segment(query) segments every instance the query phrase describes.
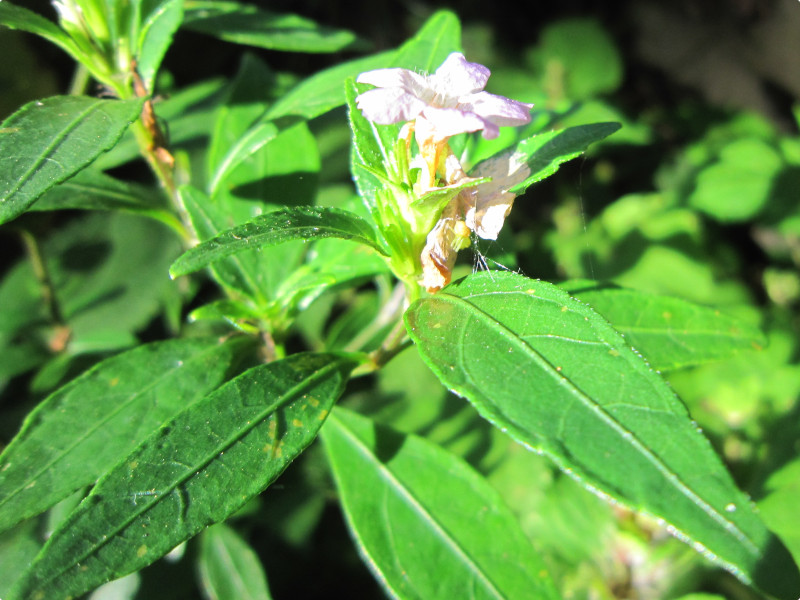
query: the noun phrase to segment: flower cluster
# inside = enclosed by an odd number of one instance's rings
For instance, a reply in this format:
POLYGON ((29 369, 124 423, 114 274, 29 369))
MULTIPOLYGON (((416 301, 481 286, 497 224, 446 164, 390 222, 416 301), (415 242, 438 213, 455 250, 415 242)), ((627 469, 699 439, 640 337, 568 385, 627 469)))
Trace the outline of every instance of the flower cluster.
POLYGON ((448 140, 454 135, 480 131, 485 139, 497 138, 500 126, 517 126, 529 123, 531 105, 483 91, 491 72, 481 64, 467 62, 462 53, 451 53, 433 75, 424 75, 402 68, 379 69, 361 74, 356 81, 377 86, 359 95, 355 101, 365 118, 378 124, 405 123, 400 135, 409 145, 412 134, 419 149, 419 157, 411 163, 420 167, 421 175, 415 191, 422 194, 438 187, 456 187, 473 179, 490 177, 491 181, 463 189, 442 210, 438 220, 427 236, 425 246, 419 259, 422 273, 420 284, 429 291, 436 291, 448 283, 458 250, 468 246, 471 232, 485 239, 495 239, 511 206, 515 196, 507 190, 526 178, 529 173, 528 166, 507 155, 484 161, 468 177, 457 158, 450 151, 448 140))

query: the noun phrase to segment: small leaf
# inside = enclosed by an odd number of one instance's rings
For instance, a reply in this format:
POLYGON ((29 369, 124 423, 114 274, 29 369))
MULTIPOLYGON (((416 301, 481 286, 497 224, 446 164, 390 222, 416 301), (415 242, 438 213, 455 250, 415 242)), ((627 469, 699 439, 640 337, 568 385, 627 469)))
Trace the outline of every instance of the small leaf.
POLYGON ((186 252, 174 262, 170 270, 172 277, 177 277, 197 270, 211 263, 241 251, 279 244, 290 240, 301 239, 305 240, 334 237, 350 240, 369 246, 380 253, 385 254, 369 224, 362 219, 345 210, 322 207, 297 207, 284 209, 261 215, 244 224, 228 230, 186 252))
POLYGON ((309 19, 292 14, 280 14, 260 9, 254 5, 222 0, 187 0, 185 26, 189 29, 214 36, 230 42, 268 49, 295 52, 323 53, 336 52, 346 49, 354 44, 356 37, 352 32, 322 26, 309 19))
MULTIPOLYGON (((603 139, 616 131, 621 127, 618 123, 596 123, 588 125, 582 125, 535 135, 520 142, 506 153, 513 156, 516 163, 527 163, 531 172, 525 180, 512 187, 510 191, 518 195, 523 193, 529 186, 550 176, 556 172, 561 164, 578 156, 584 152, 590 144, 603 139)), ((497 156, 488 160, 497 160, 497 156)))
POLYGON ((50 188, 81 170, 99 155, 113 146, 131 122, 137 118, 142 105, 142 100, 106 100, 74 96, 62 96, 31 102, 6 119, 0 126, 0 223, 8 221, 20 215, 40 196, 50 188))
POLYGON ((559 285, 572 295, 587 303, 609 321, 615 329, 624 335, 628 344, 643 354, 652 368, 658 370, 671 370, 734 357, 740 353, 762 348, 766 343, 763 333, 756 327, 719 311, 677 298, 604 285, 589 281, 577 281, 559 285))
POLYGON ((270 600, 265 573, 255 552, 233 529, 221 523, 208 528, 202 535, 198 566, 205 596, 212 600, 234 599, 239 600, 270 600))
POLYGON ((785 548, 760 520, 749 498, 739 491, 709 443, 689 417, 685 407, 665 383, 598 314, 550 284, 503 272, 483 273, 460 280, 435 295, 415 302, 406 313, 407 327, 425 361, 447 387, 471 401, 482 416, 526 446, 546 454, 563 469, 605 495, 666 520, 680 538, 693 541, 695 547, 741 579, 785 599, 792 586, 780 588, 776 574, 800 590, 800 575, 785 548))
POLYGON ((209 191, 213 195, 228 175, 245 160, 258 151, 277 136, 280 130, 276 124, 270 121, 259 121, 245 132, 228 151, 226 155, 220 159, 219 163, 212 175, 208 185, 209 191))
POLYGON ((242 346, 242 340, 221 344, 215 339, 184 339, 146 345, 105 360, 48 397, 28 416, 21 430, 0 456, 0 531, 41 512, 80 488, 90 484, 127 454, 166 420, 219 385, 229 373, 236 353, 242 346))
POLYGON ((183 0, 156 0, 156 2, 141 3, 151 9, 143 17, 139 27, 137 55, 137 68, 148 90, 152 90, 157 71, 165 54, 172 42, 174 34, 183 21, 183 0))
POLYGON ((272 482, 312 441, 341 392, 355 363, 354 359, 327 354, 295 354, 289 358, 252 368, 184 410, 147 439, 122 462, 105 475, 73 513, 57 529, 7 598, 11 600, 34 597, 58 600, 77 596, 104 582, 143 568, 210 524, 224 520, 272 482))
POLYGON ((349 411, 337 407, 321 433, 337 484, 348 523, 369 566, 392 597, 407 599, 454 598, 559 598, 545 568, 511 512, 485 479, 459 458, 422 438, 402 435, 349 411))

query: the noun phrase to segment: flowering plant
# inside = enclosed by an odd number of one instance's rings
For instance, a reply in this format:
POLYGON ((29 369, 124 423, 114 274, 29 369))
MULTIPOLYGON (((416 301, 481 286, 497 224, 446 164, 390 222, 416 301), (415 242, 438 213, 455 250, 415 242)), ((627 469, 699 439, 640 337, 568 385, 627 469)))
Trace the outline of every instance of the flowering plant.
POLYGON ((458 252, 474 244, 514 245, 506 220, 514 203, 533 205, 546 194, 531 187, 621 128, 616 122, 567 123, 569 113, 542 96, 535 105, 491 93, 490 70, 463 55, 456 15, 439 11, 400 49, 339 63, 304 80, 276 73, 250 54, 235 77, 180 88, 170 77, 156 77, 179 28, 272 50, 330 52, 361 47, 353 34, 233 1, 199 0, 53 0, 52 19, 0 0, 0 24, 41 36, 68 52, 78 65, 72 94, 29 102, 0 124, 0 220, 4 232, 18 232, 27 253, 0 283, 0 345, 9 358, 0 369, 0 399, 30 388, 31 412, 23 421, 13 402, 0 462, 0 593, 5 600, 76 597, 121 576, 144 591, 167 585, 145 567, 168 555, 182 565, 194 562, 205 597, 269 597, 265 572, 279 581, 282 574, 268 548, 309 545, 329 499, 335 497, 364 561, 388 595, 400 598, 557 598, 571 583, 528 539, 543 540, 507 505, 558 480, 559 469, 620 509, 655 515, 670 531, 755 590, 788 599, 800 575, 789 553, 766 525, 657 369, 667 370, 729 356, 759 343, 760 332, 744 322, 690 302, 581 280, 555 285, 509 270, 479 272, 457 264, 458 252), (489 468, 460 446, 474 431, 503 458, 489 468), (336 177, 336 154, 350 153, 344 180, 336 177), (103 87, 99 98, 85 94, 90 77, 103 87), (330 140, 345 137, 348 147, 330 150, 330 140), (145 178, 134 164, 139 157, 151 169, 145 178), (468 425, 445 431, 453 415, 468 425), (498 485, 500 467, 512 469, 498 485))

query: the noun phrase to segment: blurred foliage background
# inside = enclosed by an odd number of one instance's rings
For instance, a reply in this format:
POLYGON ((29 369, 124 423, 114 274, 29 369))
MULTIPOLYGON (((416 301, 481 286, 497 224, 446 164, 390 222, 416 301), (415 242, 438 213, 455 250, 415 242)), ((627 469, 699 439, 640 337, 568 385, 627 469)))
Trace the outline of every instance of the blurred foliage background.
MULTIPOLYGON (((800 5, 794 0, 631 1, 613 2, 582 0, 521 5, 517 2, 403 2, 280 0, 260 4, 277 12, 292 12, 358 35, 350 50, 332 55, 289 54, 255 48, 246 50, 288 81, 360 54, 398 46, 436 9, 452 8, 463 21, 466 58, 492 68, 489 91, 536 104, 534 118, 556 127, 601 121, 621 121, 623 129, 518 199, 502 238, 461 254, 463 274, 481 263, 556 282, 580 278, 609 280, 627 287, 677 296, 724 310, 761 326, 768 343, 733 360, 665 374, 742 485, 759 504, 764 517, 800 559, 800 524, 795 505, 800 486, 800 356, 798 352, 800 265, 800 5)), ((604 503, 541 459, 508 442, 442 388, 414 354, 407 351, 377 376, 377 390, 357 382, 343 402, 405 431, 415 431, 465 456, 501 490, 557 577, 565 598, 674 598, 698 589, 733 599, 757 597, 668 535, 658 524, 604 503)), ((166 272, 176 241, 131 217, 82 216, 66 212, 24 217, 49 238, 50 251, 63 257, 65 282, 69 280, 70 228, 93 228, 104 258, 91 280, 102 291, 105 274, 126 268, 132 289, 111 294, 138 294, 139 313, 126 312, 125 337, 104 342, 102 322, 85 323, 92 352, 58 361, 55 348, 43 349, 38 373, 0 368, 0 405, 9 417, 0 427, 3 441, 8 441, 33 403, 65 378, 111 350, 169 335, 181 321, 179 302, 152 276, 154 265, 166 272)), ((333 489, 319 448, 313 448, 233 523, 259 553, 275 598, 384 597, 349 540, 331 494, 333 489)), ((32 36, 4 29, 0 34, 0 115, 5 117, 27 101, 67 91, 74 65, 56 49, 32 36)), ((166 57, 157 92, 162 97, 202 80, 233 77, 242 63, 242 47, 182 29, 166 57)), ((312 345, 324 336, 332 345, 344 329, 356 327, 376 298, 369 291, 337 300, 323 297, 300 322, 297 345, 312 345), (319 325, 331 312, 342 314, 333 327, 319 325)), ((347 157, 349 134, 342 109, 311 122, 321 161, 319 188, 329 194, 349 184, 347 157)), ((30 321, 30 305, 3 303, 3 292, 13 286, 25 245, 13 227, 0 230, 2 336, 18 336, 9 323, 30 321)), ((190 560, 163 561, 144 571, 137 598, 194 598, 190 560)), ((124 177, 150 182, 145 166, 125 166, 124 177)), ((64 310, 80 312, 82 290, 73 290, 64 310)), ((52 18, 48 1, 18 2, 52 18)), ((108 319, 120 318, 109 304, 108 319)))

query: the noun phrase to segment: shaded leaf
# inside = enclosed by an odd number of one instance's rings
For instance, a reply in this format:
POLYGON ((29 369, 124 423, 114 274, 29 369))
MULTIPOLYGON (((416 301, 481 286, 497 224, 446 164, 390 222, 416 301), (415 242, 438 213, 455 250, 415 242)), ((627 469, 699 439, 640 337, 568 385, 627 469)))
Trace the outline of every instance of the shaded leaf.
POLYGON ((146 345, 105 360, 48 397, 28 416, 21 430, 0 456, 0 532, 48 508, 79 488, 90 484, 127 454, 164 422, 191 403, 217 387, 230 374, 236 353, 242 349, 242 339, 222 344, 216 339, 184 339, 146 345))
POLYGON ((0 223, 8 221, 23 213, 42 193, 81 170, 99 155, 113 146, 131 122, 137 118, 142 104, 142 100, 107 100, 73 96, 58 96, 29 103, 5 120, 0 127, 0 223))
POLYGON ((485 480, 458 457, 419 437, 402 435, 354 413, 338 408, 331 416, 321 434, 329 457, 348 523, 370 568, 392 596, 399 598, 559 598, 545 568, 511 512, 485 480))
POLYGON ((601 317, 554 286, 510 273, 483 273, 459 281, 437 294, 414 303, 406 313, 406 323, 425 361, 447 387, 470 400, 483 416, 521 443, 551 457, 563 469, 609 497, 666 520, 679 537, 692 541, 695 547, 742 579, 784 599, 800 588, 800 575, 785 548, 764 526, 747 497, 738 490, 716 454, 668 386, 601 317))
POLYGON ((12 29, 24 31, 35 34, 57 45, 79 61, 83 58, 83 53, 71 38, 59 27, 51 21, 28 9, 13 4, 5 0, 0 3, 0 24, 12 29))
POLYGON ((678 369, 737 356, 741 352, 762 348, 766 343, 763 333, 755 326, 714 309, 669 296, 663 296, 586 281, 576 281, 559 285, 572 295, 587 303, 609 321, 615 329, 624 335, 628 344, 643 354, 651 367, 657 370, 678 369))
POLYGON ((263 10, 254 5, 222 0, 187 0, 185 26, 190 29, 217 37, 230 42, 274 50, 297 52, 322 53, 335 52, 348 48, 356 41, 356 36, 348 31, 321 26, 313 21, 293 14, 281 14, 263 10))
POLYGON ((201 579, 206 597, 212 600, 269 600, 271 597, 268 590, 266 576, 256 553, 233 529, 221 523, 209 528, 202 534, 198 565, 201 579))
POLYGON ((335 237, 354 241, 369 246, 379 252, 385 254, 369 224, 362 219, 345 210, 322 207, 298 207, 279 210, 257 217, 246 223, 228 230, 205 242, 189 250, 173 263, 170 272, 174 278, 197 270, 215 261, 241 251, 279 244, 290 240, 335 237))
POLYGON ((9 595, 8 600, 37 596, 56 599, 74 597, 104 582, 143 568, 210 524, 224 520, 256 494, 262 492, 315 437, 356 363, 350 358, 326 354, 296 354, 286 359, 252 368, 184 410, 147 439, 122 462, 101 478, 88 496, 56 531, 9 595))

